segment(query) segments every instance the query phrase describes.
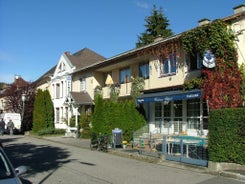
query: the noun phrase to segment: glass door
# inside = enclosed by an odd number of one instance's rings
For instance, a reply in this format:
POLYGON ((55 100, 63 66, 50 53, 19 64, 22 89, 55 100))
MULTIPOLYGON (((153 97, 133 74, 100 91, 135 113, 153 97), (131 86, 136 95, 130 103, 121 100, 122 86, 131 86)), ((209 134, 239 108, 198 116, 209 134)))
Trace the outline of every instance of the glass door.
POLYGON ((174 118, 173 116, 174 122, 174 133, 176 134, 180 134, 182 131, 183 114, 183 108, 182 101, 180 100, 176 101, 174 101, 173 108, 174 114, 173 112, 174 118))

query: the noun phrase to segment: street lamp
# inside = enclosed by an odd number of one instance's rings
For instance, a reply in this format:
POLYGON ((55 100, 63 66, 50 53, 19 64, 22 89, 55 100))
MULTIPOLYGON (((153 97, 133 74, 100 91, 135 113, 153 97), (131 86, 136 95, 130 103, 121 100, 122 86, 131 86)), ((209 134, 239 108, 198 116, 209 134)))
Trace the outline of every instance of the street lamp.
MULTIPOLYGON (((23 123, 24 114, 25 104, 26 99, 26 95, 24 92, 21 97, 22 102, 23 106, 22 111, 22 123, 23 123)), ((24 125, 22 125, 22 126, 23 126, 24 125)))

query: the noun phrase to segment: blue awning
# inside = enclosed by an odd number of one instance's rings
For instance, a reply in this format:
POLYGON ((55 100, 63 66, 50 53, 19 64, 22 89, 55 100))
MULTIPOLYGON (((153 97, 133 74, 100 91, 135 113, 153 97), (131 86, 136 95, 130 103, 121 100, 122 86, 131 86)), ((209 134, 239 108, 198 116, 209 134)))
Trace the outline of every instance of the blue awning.
POLYGON ((188 91, 176 90, 175 91, 171 91, 163 92, 154 93, 144 94, 137 98, 137 103, 157 102, 164 102, 178 100, 183 100, 192 99, 201 98, 202 94, 202 91, 200 90, 192 90, 188 91))

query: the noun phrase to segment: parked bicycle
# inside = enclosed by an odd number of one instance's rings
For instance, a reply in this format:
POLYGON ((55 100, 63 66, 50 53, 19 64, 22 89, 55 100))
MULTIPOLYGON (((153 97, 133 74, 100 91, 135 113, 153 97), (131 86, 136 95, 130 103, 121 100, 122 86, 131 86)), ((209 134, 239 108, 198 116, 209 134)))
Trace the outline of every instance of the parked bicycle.
POLYGON ((91 137, 90 149, 92 150, 96 150, 106 152, 108 151, 108 135, 99 135, 99 136, 95 133, 93 133, 91 137))

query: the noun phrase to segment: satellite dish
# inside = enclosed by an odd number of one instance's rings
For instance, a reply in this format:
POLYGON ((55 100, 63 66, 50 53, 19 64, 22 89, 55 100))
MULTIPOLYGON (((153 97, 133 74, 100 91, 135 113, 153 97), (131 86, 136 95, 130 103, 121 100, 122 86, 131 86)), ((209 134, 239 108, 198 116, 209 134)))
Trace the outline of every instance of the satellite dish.
POLYGON ((215 66, 215 57, 213 53, 209 50, 207 50, 204 52, 203 61, 203 65, 208 68, 214 68, 215 66))

